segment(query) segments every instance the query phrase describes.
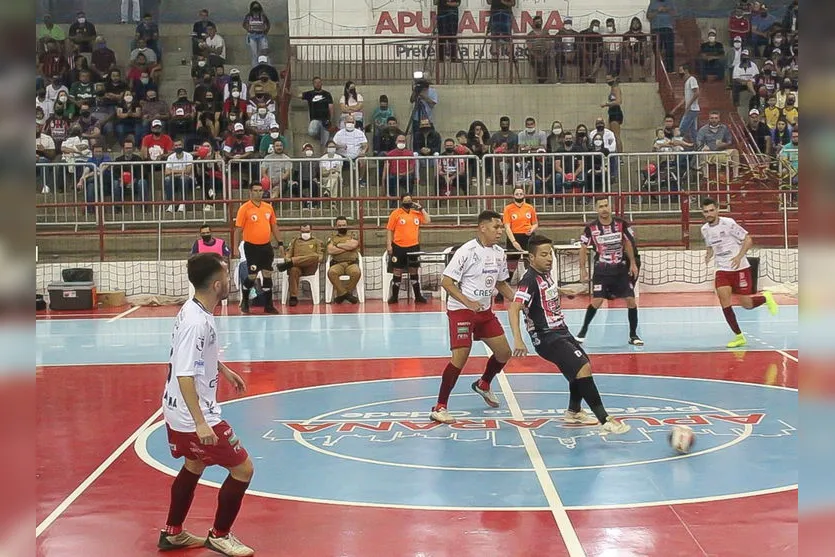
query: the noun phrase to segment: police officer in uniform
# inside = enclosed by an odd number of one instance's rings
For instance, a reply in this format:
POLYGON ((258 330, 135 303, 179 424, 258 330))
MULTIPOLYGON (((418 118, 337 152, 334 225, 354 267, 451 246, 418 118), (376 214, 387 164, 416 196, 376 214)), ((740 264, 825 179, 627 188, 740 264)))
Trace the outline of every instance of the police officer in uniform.
POLYGON ((587 308, 582 328, 576 337, 579 342, 584 342, 590 324, 604 300, 625 298, 628 310, 629 332, 629 344, 640 346, 644 344, 637 334, 638 318, 637 305, 634 292, 634 286, 637 280, 639 268, 634 232, 630 224, 622 218, 612 216, 608 198, 600 198, 596 203, 598 218, 587 224, 581 237, 580 260, 581 281, 585 282, 589 280, 588 260, 588 249, 594 250, 593 294, 591 303, 587 308))

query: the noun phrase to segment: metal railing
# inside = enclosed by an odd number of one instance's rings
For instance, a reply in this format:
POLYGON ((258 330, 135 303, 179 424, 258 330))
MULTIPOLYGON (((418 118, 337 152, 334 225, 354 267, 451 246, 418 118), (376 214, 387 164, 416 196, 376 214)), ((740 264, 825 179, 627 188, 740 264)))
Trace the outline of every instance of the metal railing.
POLYGON ((620 75, 623 81, 647 80, 655 78, 654 47, 657 37, 651 34, 633 35, 589 35, 580 33, 569 35, 480 35, 392 37, 370 36, 349 37, 313 36, 291 38, 291 49, 294 66, 294 78, 305 82, 317 75, 331 81, 352 80, 362 84, 379 82, 412 81, 416 70, 438 85, 453 81, 508 83, 581 83, 609 73, 620 75))

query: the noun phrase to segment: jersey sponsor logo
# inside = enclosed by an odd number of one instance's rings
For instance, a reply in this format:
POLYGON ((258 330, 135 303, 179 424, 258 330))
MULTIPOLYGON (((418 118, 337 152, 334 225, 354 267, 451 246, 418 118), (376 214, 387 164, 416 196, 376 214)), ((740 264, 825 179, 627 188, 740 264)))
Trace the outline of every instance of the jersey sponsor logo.
POLYGON ((621 236, 622 236, 620 232, 614 232, 612 233, 601 234, 597 237, 597 241, 602 244, 607 245, 617 244, 621 242, 621 236))
POLYGON ((739 274, 739 284, 741 288, 747 288, 748 284, 747 277, 747 273, 743 272, 745 271, 740 271, 739 274))
POLYGON ((258 220, 258 216, 256 213, 252 213, 250 216, 251 221, 255 222, 258 220))
POLYGON ((202 374, 205 373, 205 361, 203 360, 197 360, 193 362, 193 367, 194 371, 198 374, 202 374))
POLYGON ((202 352, 205 346, 205 337, 203 336, 199 336, 196 341, 195 347, 197 351, 202 352))
MULTIPOLYGON (((496 277, 493 276, 489 274, 484 278, 485 289, 486 288, 490 289, 494 287, 496 283, 496 277)), ((493 271, 496 272, 498 271, 493 271)))
POLYGON ((518 218, 518 214, 514 213, 512 213, 511 216, 511 220, 517 220, 518 218))
POLYGON ((493 292, 492 288, 490 289, 474 289, 473 292, 474 295, 480 298, 484 298, 491 297, 493 292))
POLYGON ((419 226, 420 222, 421 221, 417 218, 415 218, 413 222, 414 222, 414 225, 419 226))
POLYGON ((406 220, 402 218, 398 220, 400 225, 404 225, 406 224, 406 220))

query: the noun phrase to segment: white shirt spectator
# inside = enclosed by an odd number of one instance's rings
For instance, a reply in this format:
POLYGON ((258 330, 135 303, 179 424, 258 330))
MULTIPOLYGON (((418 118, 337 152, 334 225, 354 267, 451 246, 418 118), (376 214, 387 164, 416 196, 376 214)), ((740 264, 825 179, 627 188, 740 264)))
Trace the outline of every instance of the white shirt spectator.
POLYGON ((53 103, 56 101, 60 92, 65 92, 69 97, 69 91, 66 86, 62 85, 56 88, 53 84, 48 84, 45 89, 46 93, 46 99, 53 103))
POLYGON ((171 171, 178 172, 188 171, 191 167, 193 162, 193 157, 191 153, 185 151, 179 155, 176 153, 171 153, 167 159, 166 169, 171 171))
POLYGON ((760 72, 757 66, 754 62, 750 62, 748 66, 744 67, 740 65, 735 66, 733 70, 733 80, 753 81, 760 72))
MULTIPOLYGON (((344 95, 339 98, 338 102, 341 106, 341 104, 345 104, 349 107, 356 106, 364 102, 363 96, 357 92, 356 99, 349 97, 347 103, 344 95)), ((364 121, 363 112, 359 111, 360 112, 350 112, 350 115, 354 117, 356 121, 360 122, 364 121)), ((341 119, 344 120, 347 116, 347 114, 343 114, 341 119)), ((340 126, 344 125, 341 121, 340 126)))
POLYGON ((692 100, 699 88, 698 82, 695 76, 691 75, 687 80, 684 85, 685 106, 692 101, 690 105, 690 111, 699 112, 700 108, 698 99, 692 100))
MULTIPOLYGON (((246 100, 248 99, 248 86, 246 82, 241 82, 240 85, 241 99, 246 100)), ((230 86, 229 82, 224 86, 223 99, 225 102, 229 98, 231 94, 230 86)))
POLYGON ((91 152, 88 139, 78 136, 70 136, 61 143, 62 160, 66 162, 73 162, 77 159, 89 158, 91 156, 91 152))
POLYGON ((248 124, 258 135, 264 135, 270 132, 271 128, 277 124, 274 114, 268 110, 264 116, 260 115, 257 110, 251 115, 248 124))
MULTIPOLYGON (((247 106, 247 115, 251 117, 251 116, 257 112, 258 104, 254 101, 250 101, 247 106)), ((275 113, 276 109, 275 101, 271 100, 266 106, 269 113, 275 113)))
POLYGON ((54 111, 54 101, 49 99, 48 96, 44 97, 44 100, 40 101, 36 95, 36 110, 39 106, 44 114, 44 120, 45 120, 52 116, 54 111))
POLYGON ((218 56, 225 60, 226 58, 226 51, 225 42, 221 35, 216 33, 214 37, 206 36, 205 41, 206 45, 214 51, 217 52, 217 49, 220 49, 218 56))
MULTIPOLYGON (((469 299, 480 302, 485 311, 489 311, 492 303, 493 291, 498 283, 509 279, 505 250, 497 245, 485 247, 474 238, 461 246, 455 253, 442 274, 457 282, 462 293, 469 299)), ((450 295, 447 299, 447 307, 448 311, 469 309, 450 295)))
POLYGON ((361 145, 367 145, 368 142, 364 132, 358 127, 351 131, 344 129, 339 130, 334 136, 333 139, 337 146, 337 153, 352 160, 357 158, 360 153, 361 145))
POLYGON ((56 148, 53 138, 49 135, 41 132, 40 137, 36 137, 36 149, 46 151, 51 150, 55 150, 56 148))
POLYGON ((337 154, 332 155, 325 153, 320 159, 320 172, 324 171, 337 170, 341 171, 344 163, 344 158, 337 154))
POLYGON ((742 258, 739 267, 734 269, 732 265, 732 259, 737 256, 747 235, 747 231, 733 219, 729 217, 719 217, 717 224, 711 226, 708 222, 701 227, 701 232, 707 246, 713 249, 715 265, 715 269, 719 271, 740 271, 746 269, 750 266, 747 258, 742 258))
MULTIPOLYGON (((608 128, 604 128, 602 135, 604 146, 611 153, 617 152, 617 142, 615 134, 608 128)), ((594 130, 594 134, 600 135, 602 133, 594 130)))

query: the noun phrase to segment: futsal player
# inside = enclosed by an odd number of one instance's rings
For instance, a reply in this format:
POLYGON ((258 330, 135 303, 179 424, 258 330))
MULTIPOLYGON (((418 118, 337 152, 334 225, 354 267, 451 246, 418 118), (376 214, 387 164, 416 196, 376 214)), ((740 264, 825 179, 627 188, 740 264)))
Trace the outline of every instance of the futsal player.
POLYGON ((247 387, 242 378, 218 360, 219 346, 213 310, 229 293, 229 269, 217 253, 201 253, 191 257, 187 264, 188 278, 195 290, 195 295, 183 305, 175 320, 166 386, 162 399, 162 408, 172 457, 185 459, 184 465, 172 484, 170 504, 166 527, 159 535, 158 548, 163 551, 204 546, 226 556, 251 556, 255 551, 242 543, 230 532, 253 474, 253 462, 227 422, 223 421, 216 397, 218 376, 222 374, 241 394, 247 387), (190 533, 182 528, 194 496, 195 489, 205 468, 213 465, 224 467, 230 472, 218 494, 218 504, 213 526, 205 538, 190 533))
MULTIPOLYGON (((239 207, 236 218, 236 237, 242 236, 244 243, 244 257, 248 265, 248 274, 243 284, 240 308, 242 313, 249 313, 249 298, 247 294, 255 283, 259 270, 263 276, 262 289, 266 296, 264 312, 272 314, 277 313, 273 300, 272 286, 273 286, 272 274, 274 258, 274 251, 270 240, 271 235, 275 238, 281 250, 283 245, 280 239, 275 214, 271 205, 263 200, 263 187, 260 182, 253 182, 250 189, 250 199, 239 207)), ((237 245, 237 240, 233 238, 233 246, 237 245)))
POLYGON ((580 262, 580 281, 585 282, 589 281, 588 258, 588 248, 595 251, 592 284, 592 299, 586 311, 582 327, 576 338, 580 343, 584 342, 590 324, 605 299, 626 299, 629 328, 629 344, 639 346, 645 344, 637 334, 638 320, 638 311, 634 291, 634 286, 638 276, 638 262, 633 229, 627 221, 611 214, 610 204, 608 198, 600 198, 596 203, 598 218, 587 224, 582 235, 579 258, 580 262))
POLYGON ((727 348, 737 348, 745 345, 747 341, 738 324, 733 307, 732 295, 737 294, 740 306, 749 310, 766 304, 771 314, 776 315, 778 311, 778 306, 771 292, 765 291, 760 294, 753 294, 753 283, 750 264, 745 256, 753 245, 753 241, 748 232, 731 217, 719 217, 717 203, 714 199, 707 198, 702 201, 702 211, 706 222, 700 229, 706 245, 705 265, 715 256, 715 288, 727 323, 736 336, 727 344, 727 348))
POLYGON ((492 310, 493 293, 495 288, 508 299, 512 299, 513 291, 507 283, 509 277, 505 252, 498 244, 501 240, 503 227, 501 215, 493 211, 484 211, 478 215, 478 229, 476 238, 465 243, 457 250, 444 270, 441 285, 448 293, 447 306, 451 352, 451 359, 443 372, 438 399, 430 414, 432 420, 443 423, 454 423, 455 419, 448 413, 448 399, 469 356, 473 340, 481 340, 493 351, 482 377, 471 385, 472 389, 482 397, 489 407, 498 407, 500 402, 489 386, 511 357, 511 351, 502 326, 492 310))
MULTIPOLYGON (((508 267, 508 272, 511 278, 516 271, 519 261, 522 256, 521 252, 527 251, 527 244, 530 237, 539 227, 538 219, 535 208, 525 201, 525 189, 521 187, 516 187, 513 192, 513 201, 504 208, 503 215, 503 220, 506 236, 506 252, 516 252, 507 255, 508 267)), ((496 298, 497 303, 504 300, 500 293, 496 298)))
POLYGON ((565 422, 579 424, 592 424, 596 422, 580 407, 584 399, 601 425, 601 434, 621 434, 629 431, 631 427, 608 416, 593 378, 589 359, 578 340, 573 337, 565 323, 560 300, 560 293, 573 297, 577 292, 561 288, 552 280, 553 249, 552 242, 544 236, 536 235, 530 239, 528 246, 530 267, 520 281, 514 298, 508 309, 509 320, 514 340, 513 356, 523 357, 527 355, 527 349, 522 336, 520 324, 520 312, 524 311, 526 327, 534 347, 538 355, 556 365, 569 382, 569 404, 564 416, 565 422))

